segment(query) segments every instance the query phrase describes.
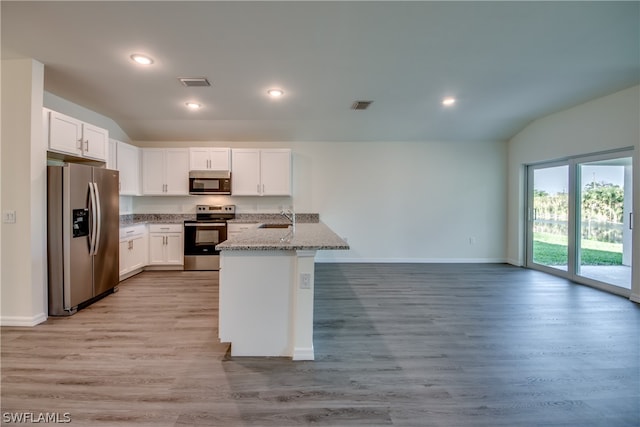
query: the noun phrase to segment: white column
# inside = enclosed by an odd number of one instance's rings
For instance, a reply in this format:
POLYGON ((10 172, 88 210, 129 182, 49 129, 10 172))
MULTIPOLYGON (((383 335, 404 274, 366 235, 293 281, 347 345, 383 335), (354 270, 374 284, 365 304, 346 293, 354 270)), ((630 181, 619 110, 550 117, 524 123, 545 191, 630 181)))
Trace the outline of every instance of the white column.
POLYGON ((2 211, 15 212, 15 221, 2 222, 1 226, 0 291, 2 295, 0 323, 4 326, 33 326, 47 319, 46 190, 46 143, 43 130, 44 65, 31 59, 2 60, 1 78, 2 102, 1 149, 2 153, 0 173, 1 181, 0 191, 2 211))
POLYGON ((292 315, 292 360, 314 360, 313 331, 314 281, 314 268, 316 251, 312 250, 304 251, 300 250, 296 252, 296 260, 294 272, 293 285, 293 296, 292 300, 293 304, 292 315))

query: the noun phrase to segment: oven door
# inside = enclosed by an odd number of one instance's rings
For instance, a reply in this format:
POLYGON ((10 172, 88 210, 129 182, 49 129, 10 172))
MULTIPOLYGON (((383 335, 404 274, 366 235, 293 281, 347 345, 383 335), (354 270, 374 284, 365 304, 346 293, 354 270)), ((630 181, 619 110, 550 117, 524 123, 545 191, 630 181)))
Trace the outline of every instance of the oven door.
POLYGON ((184 256, 203 255, 219 255, 219 251, 215 251, 215 246, 227 239, 227 227, 226 222, 185 222, 184 233, 184 256))

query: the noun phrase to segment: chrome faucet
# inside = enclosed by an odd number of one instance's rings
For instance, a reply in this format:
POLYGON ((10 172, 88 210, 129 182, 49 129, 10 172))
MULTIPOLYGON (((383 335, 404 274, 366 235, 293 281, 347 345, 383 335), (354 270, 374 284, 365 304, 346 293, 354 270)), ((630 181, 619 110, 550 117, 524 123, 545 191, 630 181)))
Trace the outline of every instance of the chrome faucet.
POLYGON ((292 233, 295 233, 296 223, 296 216, 293 210, 289 209, 285 210, 283 209, 280 214, 286 218, 290 221, 291 221, 292 227, 292 233))

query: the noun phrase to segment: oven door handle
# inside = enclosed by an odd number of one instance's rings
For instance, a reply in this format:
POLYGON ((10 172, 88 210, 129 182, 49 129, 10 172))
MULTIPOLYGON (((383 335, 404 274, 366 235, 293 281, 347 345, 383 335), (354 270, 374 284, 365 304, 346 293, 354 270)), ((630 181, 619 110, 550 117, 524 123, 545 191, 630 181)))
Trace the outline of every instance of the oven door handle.
POLYGON ((226 227, 226 223, 185 223, 184 226, 187 227, 226 227))

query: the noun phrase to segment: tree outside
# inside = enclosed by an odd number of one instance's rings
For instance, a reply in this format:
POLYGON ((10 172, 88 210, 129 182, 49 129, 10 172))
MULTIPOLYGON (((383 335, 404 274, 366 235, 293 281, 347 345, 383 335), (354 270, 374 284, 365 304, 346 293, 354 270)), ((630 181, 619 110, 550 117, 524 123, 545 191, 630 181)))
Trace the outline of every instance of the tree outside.
MULTIPOLYGON (((598 182, 593 181, 584 185, 581 194, 581 265, 622 265, 624 190, 620 185, 602 181, 598 182)), ((534 189, 534 224, 533 228, 534 238, 534 260, 539 263, 552 266, 557 265, 567 265, 568 196, 565 191, 552 194, 540 189, 534 189)))

